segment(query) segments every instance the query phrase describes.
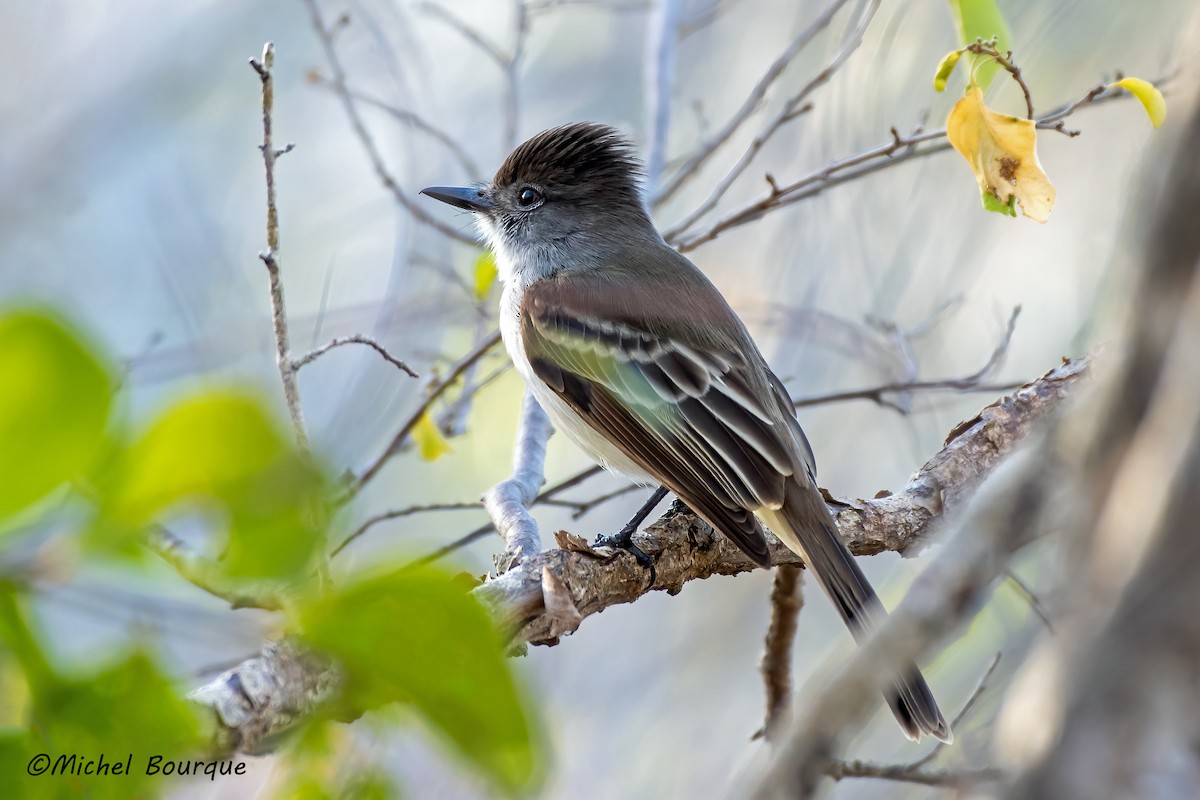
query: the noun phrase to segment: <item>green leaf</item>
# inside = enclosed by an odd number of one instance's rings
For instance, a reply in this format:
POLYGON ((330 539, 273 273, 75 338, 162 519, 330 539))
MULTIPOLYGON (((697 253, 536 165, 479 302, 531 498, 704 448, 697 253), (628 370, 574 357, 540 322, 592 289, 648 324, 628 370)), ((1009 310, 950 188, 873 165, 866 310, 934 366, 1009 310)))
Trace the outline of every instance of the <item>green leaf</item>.
POLYGON ((138 528, 173 510, 208 512, 229 523, 230 538, 223 563, 231 577, 260 578, 287 578, 303 572, 322 539, 326 518, 326 480, 314 464, 298 449, 255 397, 232 391, 214 391, 181 402, 166 411, 124 455, 124 474, 107 510, 108 518, 128 528, 138 528))
POLYGON ((0 393, 0 520, 40 500, 57 487, 88 469, 103 439, 114 385, 107 368, 78 335, 49 312, 19 309, 0 316, 0 373, 3 377, 3 389, 0 393))
MULTIPOLYGON (((960 43, 965 46, 973 43, 978 39, 989 40, 995 37, 997 41, 996 48, 1002 54, 1011 48, 1011 36, 1006 22, 998 7, 996 0, 950 0, 950 6, 960 43)), ((986 62, 980 65, 975 74, 975 81, 984 91, 989 86, 999 67, 984 56, 972 56, 972 65, 982 59, 986 62)))
POLYGON ((458 752, 507 790, 530 788, 539 777, 539 742, 504 654, 504 645, 485 610, 449 576, 429 570, 409 569, 369 578, 312 602, 301 614, 302 633, 313 647, 334 657, 346 672, 345 700, 352 714, 395 702, 408 703, 448 739, 458 752))
POLYGON ((14 589, 10 586, 0 588, 0 643, 14 647, 31 691, 33 726, 28 730, 8 730, 0 738, 0 763, 6 788, 27 778, 24 790, 4 796, 122 798, 147 796, 160 779, 145 775, 146 758, 157 753, 172 759, 188 759, 202 745, 197 714, 148 655, 137 650, 89 674, 63 675, 51 670, 14 589), (76 757, 74 762, 61 765, 70 774, 27 776, 26 767, 38 753, 47 753, 51 759, 76 757), (102 758, 107 765, 123 764, 119 775, 85 775, 85 763, 102 758))
POLYGON ((480 303, 486 299, 499 274, 493 250, 486 250, 475 261, 473 272, 475 297, 480 303))
POLYGON ((1017 216, 1015 205, 1016 194, 1010 194, 1007 201, 1002 201, 994 194, 986 190, 981 190, 981 197, 983 206, 986 211, 994 212, 1013 217, 1017 216))
POLYGON ((934 80, 934 90, 940 92, 944 91, 949 77, 954 70, 962 54, 963 50, 954 50, 947 54, 939 63, 934 80))
POLYGON ((1161 92, 1150 82, 1134 77, 1127 77, 1110 85, 1122 88, 1134 95, 1141 103, 1145 109, 1154 128, 1158 128, 1163 124, 1166 114, 1166 101, 1161 92))
POLYGON ((434 461, 447 454, 453 452, 453 450, 438 427, 431 414, 427 411, 413 428, 411 436, 418 447, 418 451, 422 459, 426 461, 434 461))
POLYGON ((132 447, 127 456, 128 466, 124 481, 117 494, 115 513, 132 524, 144 524, 159 512, 184 498, 202 496, 226 498, 247 481, 262 473, 280 460, 287 448, 286 439, 255 398, 233 391, 214 391, 180 402, 158 418, 132 447))

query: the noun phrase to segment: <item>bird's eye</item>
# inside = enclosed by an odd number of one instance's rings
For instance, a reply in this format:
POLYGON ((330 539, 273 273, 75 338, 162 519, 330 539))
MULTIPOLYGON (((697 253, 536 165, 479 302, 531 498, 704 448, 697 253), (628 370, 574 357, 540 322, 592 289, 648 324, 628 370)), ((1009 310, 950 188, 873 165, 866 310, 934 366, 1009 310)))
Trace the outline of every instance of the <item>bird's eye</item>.
POLYGON ((521 207, 529 207, 538 203, 543 199, 543 195, 535 189, 531 187, 524 187, 519 191, 517 199, 518 203, 521 207))

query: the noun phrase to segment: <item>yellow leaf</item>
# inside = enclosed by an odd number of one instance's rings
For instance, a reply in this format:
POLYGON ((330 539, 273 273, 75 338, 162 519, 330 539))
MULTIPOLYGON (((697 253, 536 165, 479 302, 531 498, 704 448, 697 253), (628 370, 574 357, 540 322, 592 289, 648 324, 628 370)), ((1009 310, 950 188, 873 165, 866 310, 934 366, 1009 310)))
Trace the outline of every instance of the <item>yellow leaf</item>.
POLYGON ((946 84, 948 79, 958 62, 962 54, 963 50, 955 50, 947 54, 939 63, 934 80, 934 90, 940 92, 945 90, 946 84))
POLYGON ((414 427, 411 435, 418 448, 422 460, 433 461, 453 451, 439 429, 431 414, 427 411, 414 427))
POLYGON ((1036 154, 1036 126, 1033 121, 995 112, 985 106, 981 89, 973 84, 950 112, 947 122, 947 136, 951 143, 968 161, 983 192, 995 197, 998 205, 1007 205, 1013 195, 1026 216, 1038 222, 1046 222, 1055 201, 1055 189, 1042 169, 1036 154))
POLYGON ((1119 86, 1134 95, 1143 105, 1154 127, 1159 128, 1165 119, 1166 113, 1166 102, 1161 92, 1150 82, 1135 77, 1127 77, 1109 86, 1119 86))
POLYGON ((493 251, 487 250, 480 255, 476 260, 473 273, 474 279, 474 290, 477 301, 481 302, 487 298, 491 288, 497 277, 498 271, 493 251))

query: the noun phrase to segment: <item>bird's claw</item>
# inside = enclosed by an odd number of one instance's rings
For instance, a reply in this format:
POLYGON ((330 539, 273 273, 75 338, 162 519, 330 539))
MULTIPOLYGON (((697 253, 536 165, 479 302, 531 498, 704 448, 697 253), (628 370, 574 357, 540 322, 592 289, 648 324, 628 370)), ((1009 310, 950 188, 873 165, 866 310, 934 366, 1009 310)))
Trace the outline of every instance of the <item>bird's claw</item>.
POLYGON ((614 535, 598 535, 592 547, 609 547, 630 553, 642 567, 646 568, 650 574, 650 586, 656 581, 656 571, 653 559, 633 543, 632 538, 636 530, 635 526, 627 525, 614 535))

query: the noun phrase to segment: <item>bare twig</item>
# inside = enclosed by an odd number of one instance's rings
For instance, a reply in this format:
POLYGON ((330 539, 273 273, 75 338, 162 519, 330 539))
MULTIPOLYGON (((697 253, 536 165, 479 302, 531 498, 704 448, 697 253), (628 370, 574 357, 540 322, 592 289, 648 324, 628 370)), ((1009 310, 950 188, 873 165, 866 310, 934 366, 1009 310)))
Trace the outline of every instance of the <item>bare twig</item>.
POLYGON ((644 488, 640 485, 631 483, 587 500, 576 501, 567 499, 536 499, 539 504, 561 507, 572 509, 572 519, 576 521, 595 508, 614 499, 624 496, 644 488))
POLYGON ((1011 569, 1005 571, 1005 576, 1017 592, 1028 604, 1034 613, 1051 633, 1055 632, 1055 627, 1049 615, 1037 594, 1011 569))
POLYGON ((453 510, 477 510, 482 508, 482 503, 475 502, 440 503, 413 505, 405 508, 386 511, 372 516, 365 520, 353 531, 346 536, 330 553, 331 558, 337 555, 351 543, 364 534, 371 528, 380 523, 417 514, 453 510))
POLYGON ((496 560, 497 571, 503 572, 540 552, 541 546, 537 523, 529 513, 528 508, 544 481, 544 465, 547 443, 553 431, 549 418, 528 389, 524 395, 514 451, 512 476, 489 490, 484 497, 484 505, 497 531, 505 539, 506 549, 496 560))
POLYGON ((369 337, 361 334, 356 334, 347 336, 335 338, 306 354, 292 363, 292 369, 296 371, 314 361, 334 348, 351 344, 359 344, 367 346, 373 349, 386 361, 392 364, 410 376, 416 378, 420 376, 407 365, 407 364, 391 355, 380 343, 369 337))
POLYGON ((824 774, 836 781, 848 778, 869 778, 922 785, 943 787, 947 789, 966 790, 978 784, 1001 781, 1007 773, 997 768, 989 767, 973 769, 947 770, 934 770, 912 769, 905 765, 889 765, 860 761, 837 761, 829 763, 824 774))
POLYGON ((435 401, 453 385, 465 370, 496 347, 501 340, 498 330, 485 337, 468 353, 461 358, 450 370, 447 375, 434 383, 428 390, 424 399, 397 432, 384 450, 351 484, 341 502, 346 502, 360 491, 382 468, 392 456, 399 452, 413 430, 435 401))
POLYGON ((805 29, 801 31, 775 59, 750 91, 746 99, 725 124, 697 147, 652 196, 652 205, 657 207, 675 195, 741 127, 759 108, 769 89, 818 33, 828 26, 836 14, 849 0, 833 0, 805 29))
MULTIPOLYGON (((990 680, 1001 660, 1001 653, 997 652, 960 709, 951 722, 950 730, 958 730, 959 724, 965 719, 988 686, 990 680)), ((925 766, 934 760, 948 745, 942 741, 937 741, 927 754, 912 761, 905 765, 909 769, 916 770, 925 766)))
MULTIPOLYGON (((389 115, 401 124, 423 133, 443 145, 457 162, 467 176, 480 176, 482 172, 478 164, 458 141, 446 131, 430 122, 420 115, 410 110, 398 107, 381 99, 354 89, 347 87, 347 91, 354 100, 364 105, 375 108, 389 115)), ((315 85, 337 93, 337 83, 315 71, 309 74, 310 81, 315 85)))
POLYGON ((797 408, 857 399, 868 399, 905 413, 904 409, 885 400, 888 394, 904 392, 938 390, 970 391, 991 390, 1007 390, 1020 385, 983 385, 982 380, 999 365, 1008 349, 1022 307, 1016 306, 1011 314, 1002 337, 983 366, 971 374, 962 377, 936 380, 894 382, 864 389, 840 391, 806 398, 793 398, 793 403, 797 408))
POLYGON ((530 0, 526 3, 529 13, 541 13, 564 7, 586 7, 608 12, 620 13, 625 12, 641 12, 648 11, 651 7, 649 0, 530 0))
POLYGON ((523 0, 513 0, 514 30, 514 40, 511 50, 507 52, 499 45, 441 5, 429 2, 419 4, 418 9, 438 20, 462 36, 496 64, 504 76, 505 92, 502 133, 504 147, 511 150, 515 146, 519 119, 519 88, 518 73, 529 28, 529 9, 523 0))
POLYGON ((279 229, 274 169, 276 160, 285 151, 276 151, 273 141, 273 78, 274 44, 269 42, 264 45, 260 61, 252 58, 248 61, 260 78, 262 89, 263 138, 260 147, 264 163, 267 211, 266 224, 267 250, 258 253, 268 272, 276 353, 276 361, 282 384, 287 407, 298 442, 305 449, 308 445, 295 369, 291 359, 287 318, 279 259, 279 229))
POLYGON ((366 127, 356 101, 348 86, 346 74, 335 45, 335 30, 326 25, 317 0, 303 0, 308 8, 312 26, 324 51, 330 72, 329 83, 342 104, 344 112, 378 179, 391 194, 399 205, 418 222, 434 229, 451 239, 474 246, 478 244, 475 237, 443 222, 426 211, 398 182, 387 167, 377 144, 366 127))
POLYGON ((206 592, 228 602, 233 609, 250 608, 278 611, 284 607, 283 595, 278 589, 267 586, 252 586, 240 581, 230 581, 220 566, 211 559, 195 551, 164 527, 155 525, 148 530, 146 540, 149 546, 184 579, 206 592))
MULTIPOLYGON (((899 135, 893 127, 891 140, 857 154, 839 159, 788 184, 781 184, 762 198, 724 216, 702 231, 687 235, 687 231, 699 218, 694 215, 687 226, 679 225, 667 233, 667 239, 682 252, 687 252, 717 238, 721 233, 756 220, 775 210, 815 196, 832 187, 846 183, 917 158, 921 158, 951 149, 944 128, 932 131, 918 131, 906 136, 899 135)), ((1038 120, 1038 128, 1058 130, 1074 135, 1063 128, 1062 121, 1083 107, 1110 101, 1122 96, 1123 92, 1097 87, 1073 102, 1057 108, 1038 120)))
POLYGON ((679 23, 678 36, 681 41, 695 34, 716 22, 720 16, 734 5, 733 0, 712 0, 707 7, 694 12, 679 23))
POLYGON ((792 651, 797 629, 798 615, 803 607, 802 574, 799 566, 781 565, 775 568, 770 599, 771 611, 760 667, 765 689, 766 709, 763 726, 759 733, 770 742, 774 742, 779 732, 785 728, 792 698, 792 651))
MULTIPOLYGON (((420 566, 435 562, 455 551, 483 538, 490 536, 495 530, 493 524, 489 522, 415 560, 411 566, 420 566)), ((560 493, 581 483, 603 472, 603 467, 595 465, 579 472, 542 491, 530 505, 531 507, 556 496, 560 493)))
POLYGON ((1010 50, 1003 54, 998 51, 995 38, 988 42, 980 40, 967 46, 964 50, 973 54, 985 56, 990 58, 1009 73, 1022 90, 1027 108, 1027 119, 1034 120, 1034 108, 1030 90, 1023 77, 1021 71, 1013 61, 1013 52, 1010 50))
POLYGON ((830 62, 799 91, 789 98, 753 139, 736 163, 718 183, 705 201, 696 209, 663 235, 671 243, 677 239, 714 208, 732 185, 746 170, 773 135, 790 120, 812 92, 829 81, 839 68, 860 46, 865 31, 879 6, 879 0, 865 0, 861 13, 846 35, 838 52, 830 62))

